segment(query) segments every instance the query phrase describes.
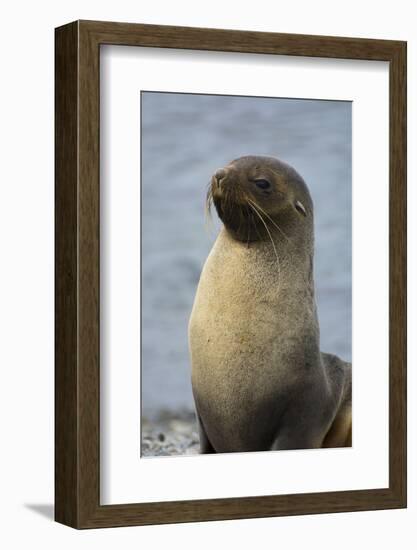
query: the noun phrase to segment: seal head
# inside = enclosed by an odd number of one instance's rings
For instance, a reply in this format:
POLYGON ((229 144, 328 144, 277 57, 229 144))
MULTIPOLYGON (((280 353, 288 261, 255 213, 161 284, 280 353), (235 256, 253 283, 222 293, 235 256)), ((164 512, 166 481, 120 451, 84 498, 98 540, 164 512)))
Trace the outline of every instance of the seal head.
POLYGON ((256 156, 244 156, 231 162, 226 166, 217 170, 212 177, 207 196, 208 211, 213 203, 220 218, 228 231, 238 240, 248 242, 267 239, 270 227, 307 217, 313 215, 313 206, 310 194, 302 177, 289 165, 272 157, 256 156))

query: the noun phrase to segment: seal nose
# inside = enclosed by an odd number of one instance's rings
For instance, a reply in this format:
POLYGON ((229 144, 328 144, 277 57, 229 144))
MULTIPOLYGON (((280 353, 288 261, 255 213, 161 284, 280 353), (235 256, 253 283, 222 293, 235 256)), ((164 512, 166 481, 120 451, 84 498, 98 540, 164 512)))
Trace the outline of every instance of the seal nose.
POLYGON ((214 176, 216 180, 218 185, 220 185, 222 179, 224 179, 226 175, 226 170, 222 168, 220 168, 215 172, 214 176))

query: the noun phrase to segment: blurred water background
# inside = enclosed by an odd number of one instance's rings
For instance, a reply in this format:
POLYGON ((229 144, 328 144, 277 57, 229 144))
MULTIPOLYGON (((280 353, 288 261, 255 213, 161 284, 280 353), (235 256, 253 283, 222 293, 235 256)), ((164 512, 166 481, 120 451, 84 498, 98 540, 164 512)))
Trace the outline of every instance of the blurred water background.
POLYGON ((248 154, 272 155, 289 163, 302 175, 310 189, 315 207, 315 277, 321 334, 321 349, 351 361, 351 103, 347 102, 141 92, 142 218, 142 414, 149 419, 156 417, 163 411, 184 411, 193 409, 187 337, 187 326, 201 269, 219 229, 215 212, 210 232, 205 229, 204 207, 207 185, 213 172, 233 159, 248 154))

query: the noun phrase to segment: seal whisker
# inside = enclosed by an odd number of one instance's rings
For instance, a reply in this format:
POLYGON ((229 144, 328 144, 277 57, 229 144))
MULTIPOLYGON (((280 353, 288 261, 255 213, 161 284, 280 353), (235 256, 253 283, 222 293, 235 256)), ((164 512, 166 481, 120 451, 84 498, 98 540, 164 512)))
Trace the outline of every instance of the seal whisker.
MULTIPOLYGON (((250 239, 250 235, 251 223, 253 220, 253 218, 250 208, 246 208, 247 212, 247 216, 249 221, 248 226, 247 246, 248 249, 249 247, 250 239)), ((248 206, 247 204, 246 207, 248 206)))
POLYGON ((290 239, 285 233, 276 223, 260 206, 260 205, 251 200, 252 199, 247 198, 247 200, 257 207, 257 209, 261 211, 271 222, 281 233, 287 240, 288 241, 290 241, 290 239))
POLYGON ((207 192, 205 204, 205 213, 206 217, 211 217, 211 208, 213 200, 211 185, 209 183, 209 186, 207 192))
POLYGON ((264 220, 260 214, 254 207, 251 203, 248 203, 256 214, 257 214, 264 226, 268 234, 272 244, 275 254, 277 260, 278 270, 278 285, 280 282, 280 275, 281 269, 280 262, 277 250, 271 234, 264 220))
POLYGON ((207 231, 208 233, 212 227, 212 219, 211 210, 213 202, 213 197, 212 193, 211 184, 209 184, 206 197, 205 206, 205 213, 204 217, 205 219, 204 223, 206 232, 207 231))

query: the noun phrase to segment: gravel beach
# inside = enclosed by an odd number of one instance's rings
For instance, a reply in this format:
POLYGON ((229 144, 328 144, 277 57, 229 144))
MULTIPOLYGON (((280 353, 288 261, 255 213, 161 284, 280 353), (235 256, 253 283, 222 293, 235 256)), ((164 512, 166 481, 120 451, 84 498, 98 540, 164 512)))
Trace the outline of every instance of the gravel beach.
POLYGON ((184 410, 180 412, 173 413, 169 411, 162 411, 152 419, 146 418, 142 419, 141 455, 145 457, 160 456, 197 455, 200 449, 198 431, 194 412, 184 410))

